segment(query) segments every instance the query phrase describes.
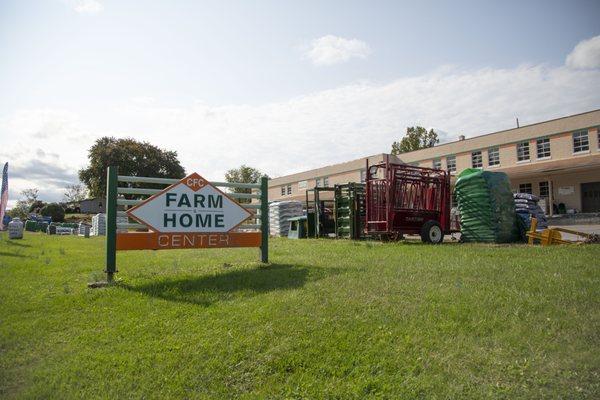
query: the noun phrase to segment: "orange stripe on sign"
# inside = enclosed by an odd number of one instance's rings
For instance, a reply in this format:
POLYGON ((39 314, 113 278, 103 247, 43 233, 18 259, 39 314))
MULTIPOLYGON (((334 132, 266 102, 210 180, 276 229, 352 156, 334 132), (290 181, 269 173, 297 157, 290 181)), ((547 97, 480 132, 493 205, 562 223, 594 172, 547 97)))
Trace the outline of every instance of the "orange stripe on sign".
POLYGON ((147 232, 129 232, 127 233, 118 233, 116 243, 117 250, 130 250, 151 249, 155 250, 168 249, 195 248, 216 248, 239 247, 260 247, 261 243, 261 232, 240 232, 218 233, 169 233, 147 232))

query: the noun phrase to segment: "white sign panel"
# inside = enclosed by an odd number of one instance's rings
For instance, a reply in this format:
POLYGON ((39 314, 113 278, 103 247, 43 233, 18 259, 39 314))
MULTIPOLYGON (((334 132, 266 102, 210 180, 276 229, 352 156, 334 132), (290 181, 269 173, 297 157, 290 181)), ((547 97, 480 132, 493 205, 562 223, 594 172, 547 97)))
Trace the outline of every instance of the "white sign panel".
POLYGON ((194 173, 179 182, 152 196, 140 204, 128 210, 128 215, 158 232, 171 233, 175 232, 180 233, 194 232, 203 233, 220 233, 230 231, 249 218, 252 214, 224 193, 215 187, 199 175, 194 173))
POLYGON ((574 193, 574 186, 562 186, 564 187, 559 187, 558 192, 561 195, 570 195, 574 193))

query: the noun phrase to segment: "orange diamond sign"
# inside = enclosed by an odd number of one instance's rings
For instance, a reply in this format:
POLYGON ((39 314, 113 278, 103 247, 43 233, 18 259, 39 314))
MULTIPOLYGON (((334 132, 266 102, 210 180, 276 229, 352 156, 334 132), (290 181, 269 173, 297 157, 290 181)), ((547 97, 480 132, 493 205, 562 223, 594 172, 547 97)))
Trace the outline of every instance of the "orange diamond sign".
POLYGON ((249 211, 244 208, 226 194, 214 186, 197 173, 193 173, 147 199, 143 202, 128 210, 127 214, 132 218, 148 226, 156 232, 173 233, 222 233, 231 231, 252 215, 249 211))

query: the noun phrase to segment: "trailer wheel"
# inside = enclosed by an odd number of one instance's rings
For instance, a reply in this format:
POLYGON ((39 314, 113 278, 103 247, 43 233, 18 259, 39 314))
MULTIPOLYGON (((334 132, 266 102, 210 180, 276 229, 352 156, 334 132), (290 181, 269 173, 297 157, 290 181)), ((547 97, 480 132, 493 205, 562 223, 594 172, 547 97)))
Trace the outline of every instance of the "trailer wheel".
POLYGON ((437 222, 432 220, 427 222, 422 226, 421 231, 421 236, 422 242, 426 243, 439 244, 443 242, 443 233, 440 224, 437 222))

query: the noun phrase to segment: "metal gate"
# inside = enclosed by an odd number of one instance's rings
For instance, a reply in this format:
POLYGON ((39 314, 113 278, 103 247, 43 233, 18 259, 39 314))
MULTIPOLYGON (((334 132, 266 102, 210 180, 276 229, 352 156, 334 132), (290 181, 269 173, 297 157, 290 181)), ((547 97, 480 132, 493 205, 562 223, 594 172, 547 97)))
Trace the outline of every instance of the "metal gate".
POLYGON ((367 219, 366 223, 367 233, 383 235, 395 235, 405 233, 420 233, 422 225, 428 221, 437 221, 444 233, 450 233, 450 179, 447 171, 393 163, 384 162, 367 167, 366 199, 367 219))

